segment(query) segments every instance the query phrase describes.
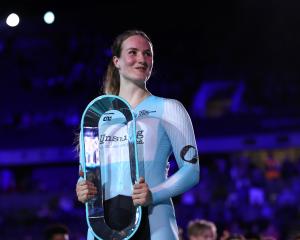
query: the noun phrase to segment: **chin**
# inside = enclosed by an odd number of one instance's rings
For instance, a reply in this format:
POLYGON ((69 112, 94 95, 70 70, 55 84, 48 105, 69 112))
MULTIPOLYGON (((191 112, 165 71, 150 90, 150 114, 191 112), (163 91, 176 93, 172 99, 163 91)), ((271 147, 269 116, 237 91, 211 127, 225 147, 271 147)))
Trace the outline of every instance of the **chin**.
POLYGON ((151 76, 148 74, 142 73, 144 74, 132 74, 125 76, 126 79, 130 81, 135 82, 137 84, 145 83, 149 78, 151 76))
POLYGON ((149 77, 145 75, 141 75, 143 76, 134 76, 133 75, 132 80, 140 82, 146 82, 147 81, 149 77))
POLYGON ((145 83, 147 80, 147 78, 141 78, 143 79, 139 78, 135 78, 137 79, 133 79, 134 82, 138 84, 145 83))

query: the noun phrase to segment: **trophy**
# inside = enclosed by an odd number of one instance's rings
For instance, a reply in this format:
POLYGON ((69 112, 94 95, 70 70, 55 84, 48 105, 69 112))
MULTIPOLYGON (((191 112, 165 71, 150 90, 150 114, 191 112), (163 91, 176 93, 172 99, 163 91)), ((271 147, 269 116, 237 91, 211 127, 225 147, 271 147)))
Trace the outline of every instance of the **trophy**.
POLYGON ((126 224, 120 229, 111 227, 109 223, 110 217, 109 212, 106 207, 106 202, 121 195, 132 202, 131 196, 133 185, 139 180, 139 172, 137 154, 135 116, 129 104, 123 99, 117 96, 111 95, 104 95, 96 98, 88 104, 81 118, 80 147, 80 162, 83 168, 84 178, 94 184, 97 189, 97 194, 86 202, 86 217, 88 226, 92 229, 92 233, 96 239, 102 240, 109 240, 130 239, 139 227, 142 212, 140 206, 132 206, 125 210, 130 213, 130 217, 126 224))

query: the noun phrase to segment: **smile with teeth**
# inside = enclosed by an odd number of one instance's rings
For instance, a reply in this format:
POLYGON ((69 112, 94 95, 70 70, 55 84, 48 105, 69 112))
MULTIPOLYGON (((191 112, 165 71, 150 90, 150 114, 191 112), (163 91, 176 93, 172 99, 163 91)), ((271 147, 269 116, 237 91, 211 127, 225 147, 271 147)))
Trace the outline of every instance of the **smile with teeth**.
POLYGON ((148 68, 144 67, 136 67, 137 70, 147 71, 145 70, 148 68))

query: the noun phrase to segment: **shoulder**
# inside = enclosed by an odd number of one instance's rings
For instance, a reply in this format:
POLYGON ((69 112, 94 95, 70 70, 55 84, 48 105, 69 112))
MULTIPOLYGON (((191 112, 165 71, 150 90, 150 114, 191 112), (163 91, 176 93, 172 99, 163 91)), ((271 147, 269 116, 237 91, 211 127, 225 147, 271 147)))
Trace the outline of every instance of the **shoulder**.
POLYGON ((147 110, 151 112, 151 111, 155 112, 155 116, 162 118, 166 118, 168 119, 178 115, 188 115, 188 114, 184 106, 180 101, 176 99, 160 97, 152 95, 148 102, 147 103, 147 110))
POLYGON ((153 101, 157 102, 155 103, 159 103, 161 104, 165 107, 177 107, 184 108, 184 106, 180 101, 176 99, 160 97, 156 96, 153 96, 153 101))
POLYGON ((164 98, 163 105, 164 105, 164 109, 167 111, 173 111, 177 112, 182 111, 186 112, 186 110, 183 104, 183 103, 176 99, 166 98, 164 98))
POLYGON ((188 115, 188 113, 182 102, 176 99, 160 97, 155 97, 156 99, 156 104, 155 104, 159 109, 160 107, 161 114, 163 118, 173 118, 174 116, 181 115, 188 115))

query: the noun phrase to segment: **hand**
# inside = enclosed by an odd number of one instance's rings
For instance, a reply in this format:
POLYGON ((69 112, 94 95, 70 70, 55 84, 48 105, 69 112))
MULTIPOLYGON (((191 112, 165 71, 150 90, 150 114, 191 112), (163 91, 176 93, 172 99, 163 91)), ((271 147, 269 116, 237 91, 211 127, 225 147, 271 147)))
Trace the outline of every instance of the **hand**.
POLYGON ((83 203, 87 202, 90 199, 96 195, 97 191, 97 189, 92 182, 85 180, 81 180, 83 181, 79 181, 76 185, 76 190, 78 201, 82 202, 83 203))
POLYGON ((149 189, 148 185, 143 177, 141 177, 138 183, 133 186, 133 192, 132 196, 133 202, 135 206, 147 206, 151 204, 152 202, 152 194, 150 190, 149 189))

